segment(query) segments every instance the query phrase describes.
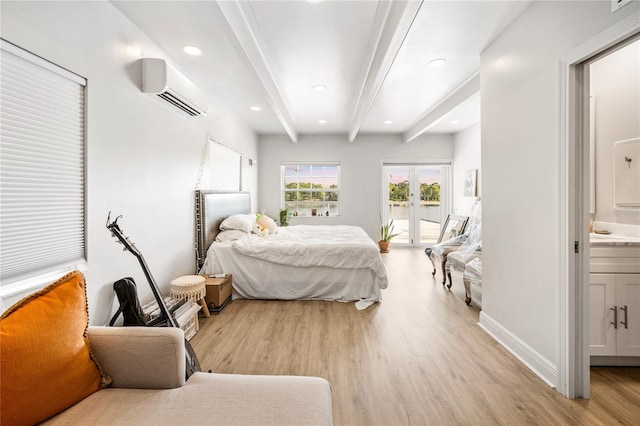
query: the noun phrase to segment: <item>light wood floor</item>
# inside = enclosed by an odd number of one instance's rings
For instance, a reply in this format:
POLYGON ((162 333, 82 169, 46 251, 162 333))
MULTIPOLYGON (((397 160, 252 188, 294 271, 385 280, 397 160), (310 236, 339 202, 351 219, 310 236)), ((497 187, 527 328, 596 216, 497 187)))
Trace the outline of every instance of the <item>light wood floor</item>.
POLYGON ((191 341, 203 369, 223 373, 309 375, 327 378, 332 386, 335 425, 526 424, 554 425, 617 424, 640 425, 640 368, 593 368, 592 373, 592 400, 568 400, 550 388, 489 336, 477 325, 478 310, 463 303, 463 291, 454 287, 450 293, 430 275, 431 266, 422 250, 395 249, 384 257, 390 280, 389 288, 383 291, 383 302, 358 312, 352 303, 309 301, 233 301, 218 315, 200 319, 200 331, 191 341))

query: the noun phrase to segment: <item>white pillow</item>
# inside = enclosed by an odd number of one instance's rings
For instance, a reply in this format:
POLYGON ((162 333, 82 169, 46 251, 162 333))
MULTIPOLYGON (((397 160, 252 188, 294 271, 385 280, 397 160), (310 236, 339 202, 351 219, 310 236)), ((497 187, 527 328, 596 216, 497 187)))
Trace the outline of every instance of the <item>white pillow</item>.
POLYGON ((240 214, 230 216, 224 220, 220 225, 219 229, 223 231, 226 230, 238 230, 243 231, 247 233, 251 233, 255 219, 255 215, 240 214))
POLYGON ((224 230, 226 231, 222 231, 216 236, 215 240, 218 242, 236 241, 237 240, 248 235, 247 233, 246 233, 242 230, 224 230))

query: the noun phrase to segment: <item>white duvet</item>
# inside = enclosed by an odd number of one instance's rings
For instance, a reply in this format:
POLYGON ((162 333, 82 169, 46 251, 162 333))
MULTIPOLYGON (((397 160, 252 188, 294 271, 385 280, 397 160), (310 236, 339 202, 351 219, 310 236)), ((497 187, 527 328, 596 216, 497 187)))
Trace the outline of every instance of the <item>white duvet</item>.
POLYGON ((254 234, 248 237, 239 239, 232 244, 232 248, 240 254, 279 264, 300 267, 311 267, 315 266, 348 269, 370 269, 380 280, 380 289, 388 286, 386 271, 380 257, 378 248, 375 244, 360 227, 342 225, 328 226, 317 226, 300 225, 288 227, 280 227, 277 234, 261 237, 254 234))
POLYGON ((341 225, 333 226, 300 225, 279 228, 277 234, 266 236, 250 235, 231 242, 214 242, 209 249, 202 273, 233 273, 234 297, 266 299, 312 299, 350 301, 359 301, 362 308, 380 299, 380 290, 388 287, 386 271, 377 246, 360 227, 341 225))

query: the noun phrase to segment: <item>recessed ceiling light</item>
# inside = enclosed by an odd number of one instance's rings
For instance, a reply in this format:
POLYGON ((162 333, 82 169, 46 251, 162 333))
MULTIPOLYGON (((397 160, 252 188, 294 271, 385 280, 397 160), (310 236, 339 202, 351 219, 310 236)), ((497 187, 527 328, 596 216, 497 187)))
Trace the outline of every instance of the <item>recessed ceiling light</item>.
POLYGON ((461 122, 458 120, 454 120, 450 121, 450 124, 458 124, 461 122))
POLYGON ((319 84, 313 86, 313 89, 317 91, 325 91, 327 88, 327 86, 319 84))
POLYGON ((202 50, 199 48, 195 46, 191 45, 186 45, 182 48, 184 52, 190 55, 197 56, 201 55, 202 54, 202 50))
POLYGON ((327 122, 327 120, 326 120, 322 119, 324 120, 319 120, 318 123, 321 124, 326 124, 327 122))
POLYGON ((252 106, 249 108, 253 111, 260 111, 262 108, 258 106, 252 106))
POLYGON ((434 59, 428 62, 428 65, 435 68, 443 66, 446 62, 446 60, 441 58, 437 58, 439 59, 434 59))
POLYGON ((390 120, 386 120, 383 122, 385 125, 392 124, 392 121, 390 120))

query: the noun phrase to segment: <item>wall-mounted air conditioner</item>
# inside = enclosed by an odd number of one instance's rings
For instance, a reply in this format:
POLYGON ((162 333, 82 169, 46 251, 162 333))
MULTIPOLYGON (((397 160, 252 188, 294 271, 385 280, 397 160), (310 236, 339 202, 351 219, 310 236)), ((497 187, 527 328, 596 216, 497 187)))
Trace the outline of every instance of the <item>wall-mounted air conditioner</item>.
POLYGON ((205 115, 207 110, 207 100, 206 96, 198 87, 182 74, 170 66, 165 60, 158 58, 144 58, 142 61, 142 91, 146 93, 152 93, 156 94, 166 101, 188 114, 194 116, 205 115))

